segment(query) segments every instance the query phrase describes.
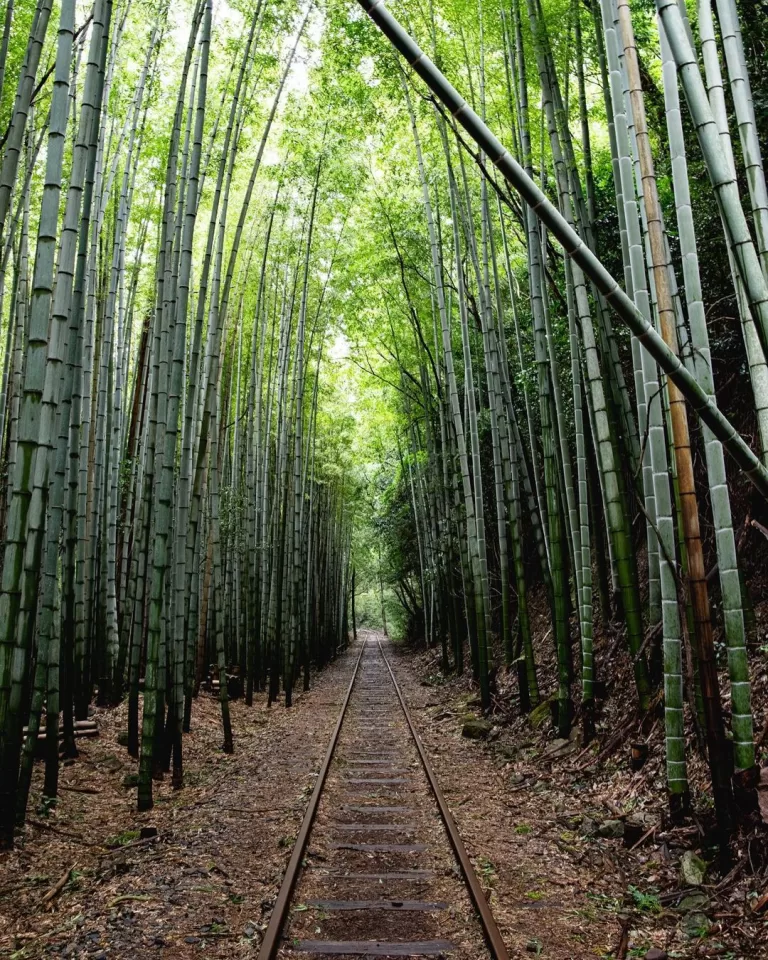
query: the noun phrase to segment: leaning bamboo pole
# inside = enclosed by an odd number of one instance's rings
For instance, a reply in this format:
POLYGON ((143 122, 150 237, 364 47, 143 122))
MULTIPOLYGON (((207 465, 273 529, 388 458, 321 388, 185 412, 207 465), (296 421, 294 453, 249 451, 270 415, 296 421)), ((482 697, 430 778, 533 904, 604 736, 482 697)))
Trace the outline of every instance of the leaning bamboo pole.
POLYGON ((642 315, 601 262, 588 248, 487 126, 434 64, 380 0, 357 0, 363 9, 440 101, 445 106, 563 246, 565 253, 576 261, 601 292, 617 314, 639 339, 641 346, 649 352, 690 403, 698 415, 721 441, 740 468, 762 495, 768 499, 768 472, 740 434, 642 315))

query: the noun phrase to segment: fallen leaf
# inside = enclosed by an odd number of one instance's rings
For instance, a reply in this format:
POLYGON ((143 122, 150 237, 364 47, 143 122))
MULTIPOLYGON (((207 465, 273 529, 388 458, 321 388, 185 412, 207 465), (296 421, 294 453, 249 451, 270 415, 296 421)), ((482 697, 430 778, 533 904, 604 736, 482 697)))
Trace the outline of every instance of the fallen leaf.
POLYGON ((121 895, 114 899, 109 903, 109 907, 113 907, 120 903, 128 901, 148 901, 153 898, 149 895, 121 895))
POLYGON ((760 896, 752 905, 752 910, 754 913, 758 913, 764 910, 768 907, 768 890, 760 896))
POLYGON ((761 768, 759 785, 758 786, 758 800, 761 816, 764 822, 768 824, 768 766, 761 768))

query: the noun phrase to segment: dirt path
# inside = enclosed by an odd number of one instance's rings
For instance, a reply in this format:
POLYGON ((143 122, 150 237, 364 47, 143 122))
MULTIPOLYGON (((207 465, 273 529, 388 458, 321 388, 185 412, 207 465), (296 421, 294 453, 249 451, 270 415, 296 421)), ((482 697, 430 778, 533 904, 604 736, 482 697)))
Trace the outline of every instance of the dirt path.
POLYGON ((124 789, 122 780, 136 768, 116 739, 125 726, 124 710, 97 713, 101 736, 84 742, 80 760, 62 770, 62 788, 98 789, 96 794, 63 789, 56 809, 47 816, 35 811, 41 785, 37 769, 29 815, 43 827, 28 825, 25 839, 0 862, 0 956, 23 960, 44 956, 129 960, 160 957, 253 957, 279 885, 285 865, 354 666, 353 654, 347 654, 314 679, 313 690, 299 696, 290 712, 282 706, 247 708, 242 701, 232 704, 236 754, 228 756, 222 752, 218 702, 203 695, 195 706, 192 731, 185 739, 185 789, 174 793, 169 780, 155 785, 156 807, 146 815, 135 813, 135 790, 124 789), (41 901, 70 868, 69 879, 47 905, 41 901), (141 840, 137 834, 143 828, 156 828, 158 837, 141 840))

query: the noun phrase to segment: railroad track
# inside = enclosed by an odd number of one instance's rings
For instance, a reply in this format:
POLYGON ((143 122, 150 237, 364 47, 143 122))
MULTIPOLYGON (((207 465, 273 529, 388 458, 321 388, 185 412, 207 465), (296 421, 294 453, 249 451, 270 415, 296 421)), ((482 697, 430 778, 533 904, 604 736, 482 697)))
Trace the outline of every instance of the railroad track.
POLYGON ((296 955, 379 957, 452 956, 506 960, 509 956, 446 802, 435 777, 379 639, 364 639, 344 702, 303 821, 260 949, 259 960, 296 955))

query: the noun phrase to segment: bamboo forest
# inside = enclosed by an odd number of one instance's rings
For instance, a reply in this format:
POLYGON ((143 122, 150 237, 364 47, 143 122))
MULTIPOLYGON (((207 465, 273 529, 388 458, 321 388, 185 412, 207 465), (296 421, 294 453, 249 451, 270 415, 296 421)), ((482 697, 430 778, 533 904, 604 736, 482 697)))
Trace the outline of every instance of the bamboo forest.
POLYGON ((4 0, 0 59, 0 957, 391 956, 526 957, 768 957, 768 187, 768 10, 757 0, 165 0, 4 0))

